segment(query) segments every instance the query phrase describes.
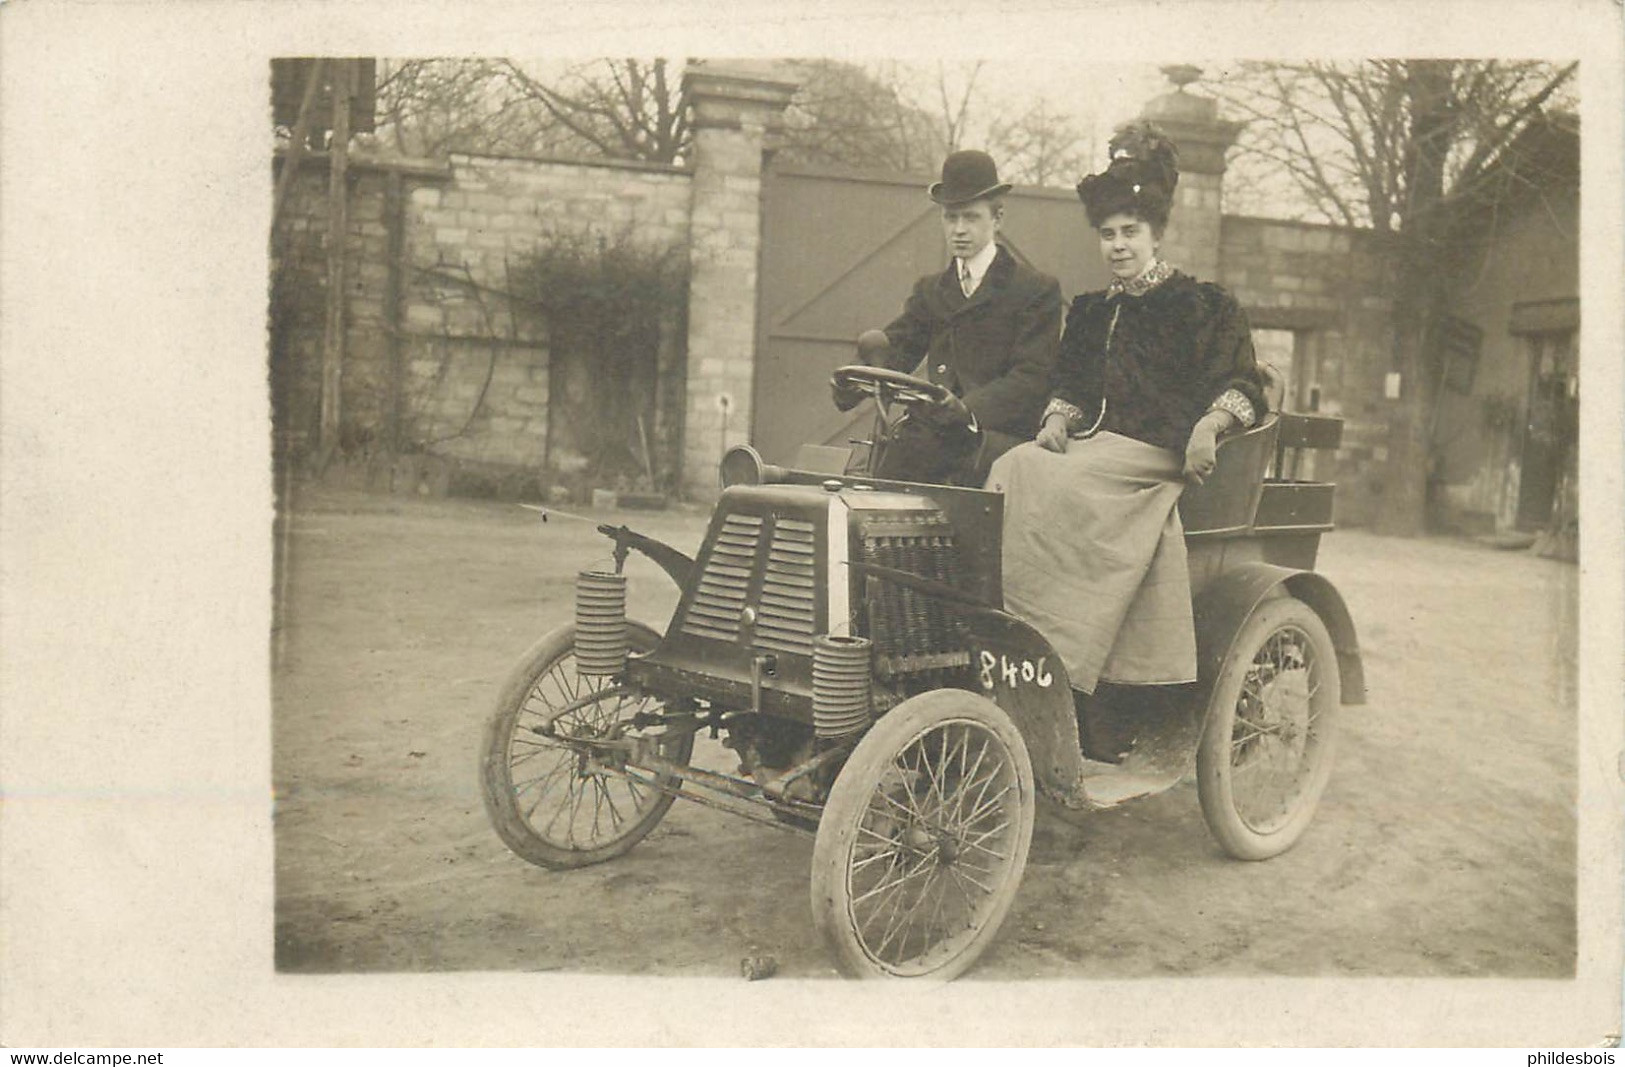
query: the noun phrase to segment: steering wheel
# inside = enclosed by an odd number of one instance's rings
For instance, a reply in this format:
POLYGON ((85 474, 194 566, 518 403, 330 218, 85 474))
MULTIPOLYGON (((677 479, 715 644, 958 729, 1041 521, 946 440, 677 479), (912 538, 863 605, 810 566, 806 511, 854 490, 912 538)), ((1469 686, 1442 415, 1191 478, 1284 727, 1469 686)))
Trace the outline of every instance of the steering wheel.
POLYGON ((922 378, 884 368, 865 365, 847 365, 834 370, 832 379, 837 386, 873 396, 883 405, 899 403, 909 407, 944 403, 951 394, 946 387, 922 378))
POLYGON ((853 443, 870 446, 866 461, 861 464, 861 473, 872 474, 882 469, 882 461, 902 424, 917 410, 945 402, 954 395, 946 387, 922 378, 885 368, 866 365, 847 365, 833 371, 832 382, 838 387, 873 397, 876 401, 872 434, 868 440, 853 439, 853 443), (887 409, 893 403, 904 409, 901 415, 888 418, 887 409))

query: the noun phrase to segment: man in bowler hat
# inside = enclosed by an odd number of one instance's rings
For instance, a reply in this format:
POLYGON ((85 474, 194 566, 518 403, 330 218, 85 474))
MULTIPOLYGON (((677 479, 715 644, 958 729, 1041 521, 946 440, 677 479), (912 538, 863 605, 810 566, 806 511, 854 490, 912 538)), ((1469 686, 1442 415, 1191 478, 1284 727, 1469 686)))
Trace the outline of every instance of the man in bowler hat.
MULTIPOLYGON (((1033 438, 1049 394, 1050 374, 1056 362, 1062 317, 1061 294, 1056 279, 1024 265, 994 239, 1003 222, 1004 195, 1012 186, 999 181, 994 160, 983 151, 967 150, 950 153, 928 195, 939 206, 950 260, 944 271, 918 279, 899 317, 883 329, 887 344, 860 353, 867 362, 903 372, 916 372, 947 388, 952 395, 943 403, 909 413, 874 475, 910 481, 981 485, 993 460, 1014 445, 1033 438)), ((835 387, 833 400, 842 411, 856 405, 863 397, 835 387)))

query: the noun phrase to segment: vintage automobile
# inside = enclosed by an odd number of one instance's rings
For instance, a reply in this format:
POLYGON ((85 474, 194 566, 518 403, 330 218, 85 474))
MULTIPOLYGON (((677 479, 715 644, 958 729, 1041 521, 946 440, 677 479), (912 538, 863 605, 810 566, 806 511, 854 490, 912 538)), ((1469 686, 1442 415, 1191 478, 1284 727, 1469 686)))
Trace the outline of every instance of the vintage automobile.
POLYGON ((599 526, 614 542, 615 571, 579 575, 574 622, 542 637, 512 671, 487 727, 481 769, 484 802, 497 833, 520 858, 550 869, 573 868, 614 859, 646 837, 680 796, 813 837, 812 914, 841 972, 854 977, 954 977, 971 965, 996 936, 1023 875, 1040 795, 1064 818, 1170 788, 1194 769, 1204 818, 1225 852, 1255 861, 1287 850, 1309 825, 1330 772, 1339 705, 1364 702, 1362 666, 1353 623, 1335 587, 1314 570, 1320 536, 1332 528, 1333 484, 1299 478, 1304 453, 1337 447, 1338 420, 1277 412, 1222 441, 1214 475, 1183 495, 1201 674, 1190 705, 1130 731, 1126 753, 1087 750, 1092 722, 1081 733, 1065 670, 1040 632, 1002 609, 1000 556, 1002 496, 978 489, 877 480, 868 476, 902 417, 940 397, 939 385, 890 371, 855 365, 836 371, 839 380, 876 398, 874 435, 854 469, 835 449, 811 449, 795 470, 768 466, 747 446, 722 460, 723 490, 696 558, 623 527, 599 526), (626 618, 624 561, 634 549, 653 559, 682 590, 664 633, 626 618), (738 755, 738 772, 726 774, 690 765, 698 732, 707 731, 738 755))

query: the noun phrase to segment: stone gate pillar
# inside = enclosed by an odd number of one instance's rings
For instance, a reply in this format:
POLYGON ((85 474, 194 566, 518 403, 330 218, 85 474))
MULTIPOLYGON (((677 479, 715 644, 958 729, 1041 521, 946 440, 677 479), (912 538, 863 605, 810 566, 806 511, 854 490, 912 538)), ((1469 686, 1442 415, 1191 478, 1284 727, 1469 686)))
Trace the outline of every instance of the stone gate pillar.
POLYGON ((1216 100, 1186 92, 1184 87, 1201 76, 1199 67, 1171 66, 1162 69, 1176 88, 1146 103, 1141 116, 1158 124, 1179 149, 1180 173, 1173 213, 1162 243, 1162 257, 1198 279, 1217 282, 1219 275, 1221 201, 1220 192, 1227 154, 1243 124, 1218 118, 1216 100))
POLYGON ((684 101, 689 110, 694 170, 690 226, 690 282, 683 471, 684 495, 704 497, 715 492, 718 462, 726 448, 747 441, 751 424, 757 310, 758 254, 761 230, 761 188, 766 134, 775 125, 797 87, 764 62, 693 62, 683 73, 684 101))

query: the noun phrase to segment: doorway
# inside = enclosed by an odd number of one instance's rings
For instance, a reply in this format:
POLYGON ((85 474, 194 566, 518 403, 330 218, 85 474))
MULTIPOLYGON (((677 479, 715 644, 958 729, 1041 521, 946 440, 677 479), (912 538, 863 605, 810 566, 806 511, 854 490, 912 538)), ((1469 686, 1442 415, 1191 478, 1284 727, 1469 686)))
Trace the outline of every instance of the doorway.
POLYGON ((1572 502, 1567 499, 1573 492, 1578 434, 1578 382, 1576 368, 1574 329, 1525 334, 1529 365, 1528 409, 1523 442, 1516 525, 1521 530, 1543 530, 1566 516, 1558 513, 1571 511, 1572 502))

